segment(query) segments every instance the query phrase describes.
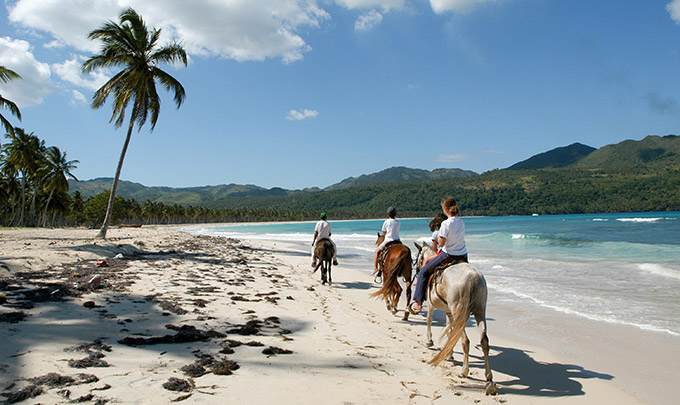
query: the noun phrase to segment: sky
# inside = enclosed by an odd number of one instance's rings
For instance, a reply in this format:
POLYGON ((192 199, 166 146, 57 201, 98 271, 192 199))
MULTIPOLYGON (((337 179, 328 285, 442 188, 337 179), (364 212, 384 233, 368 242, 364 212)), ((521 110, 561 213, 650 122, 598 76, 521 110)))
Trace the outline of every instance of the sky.
POLYGON ((218 0, 4 0, 0 7, 0 65, 16 71, 23 79, 0 85, 0 94, 18 105, 23 116, 20 122, 5 109, 0 112, 13 123, 67 153, 67 159, 80 161, 73 172, 79 180, 113 177, 125 136, 126 126, 116 129, 111 122, 111 102, 96 110, 90 104, 93 93, 118 71, 97 71, 85 76, 81 72, 83 61, 99 52, 101 44, 86 38, 91 31, 117 18, 128 5, 141 15, 149 27, 161 28, 161 44, 181 42, 189 57, 189 66, 160 66, 183 84, 187 98, 178 110, 169 94, 160 85, 161 113, 153 132, 148 124, 133 135, 120 178, 150 186, 186 187, 235 183, 291 189, 328 186, 342 180, 398 166, 422 169, 459 168, 480 173, 508 166, 542 152, 579 142, 596 148, 630 139, 640 140, 649 135, 679 134, 680 112, 680 0, 218 0))

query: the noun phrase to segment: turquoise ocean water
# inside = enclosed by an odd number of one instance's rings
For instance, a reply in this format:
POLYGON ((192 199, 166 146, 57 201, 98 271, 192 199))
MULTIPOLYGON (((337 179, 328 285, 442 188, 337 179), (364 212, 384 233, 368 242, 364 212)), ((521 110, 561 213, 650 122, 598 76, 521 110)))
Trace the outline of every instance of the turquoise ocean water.
MULTIPOLYGON (((680 337, 680 217, 680 212, 561 215, 496 217, 463 217, 466 225, 466 241, 471 263, 485 274, 490 291, 490 298, 498 302, 522 302, 585 318, 626 325, 680 337)), ((337 221, 330 220, 334 239, 338 247, 340 265, 336 268, 351 267, 365 271, 369 279, 376 236, 382 225, 383 220, 337 221)), ((248 225, 186 227, 184 231, 215 236, 290 242, 299 245, 302 250, 309 251, 314 229, 314 222, 299 223, 275 223, 248 225)), ((401 219, 401 239, 411 247, 415 255, 414 240, 429 240, 428 219, 401 219)))

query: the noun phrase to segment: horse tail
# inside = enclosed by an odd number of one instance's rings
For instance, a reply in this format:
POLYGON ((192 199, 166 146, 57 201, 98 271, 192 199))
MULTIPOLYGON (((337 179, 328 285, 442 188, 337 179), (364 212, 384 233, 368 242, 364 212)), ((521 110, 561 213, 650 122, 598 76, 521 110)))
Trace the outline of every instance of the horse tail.
MULTIPOLYGON (((407 249, 398 253, 398 257, 394 261, 394 265, 388 268, 383 268, 383 280, 382 287, 377 291, 371 294, 371 297, 375 297, 382 296, 385 300, 400 293, 401 288, 398 282, 398 278, 401 273, 401 269, 404 264, 403 260, 406 254, 410 255, 410 251, 407 249)), ((410 256, 408 259, 410 264, 410 256)))
POLYGON ((455 308, 452 308, 452 312, 453 321, 444 332, 448 335, 447 341, 441 351, 430 360, 428 364, 435 366, 444 360, 450 358, 456 344, 463 334, 471 312, 472 302, 475 286, 475 281, 469 277, 463 285, 459 292, 459 299, 455 304, 455 308))

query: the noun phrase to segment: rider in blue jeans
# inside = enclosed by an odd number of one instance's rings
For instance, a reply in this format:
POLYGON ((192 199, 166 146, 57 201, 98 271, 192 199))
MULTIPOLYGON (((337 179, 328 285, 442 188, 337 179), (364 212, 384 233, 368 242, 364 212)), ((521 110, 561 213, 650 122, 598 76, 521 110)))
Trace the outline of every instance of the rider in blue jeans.
POLYGON ((435 256, 432 256, 426 260, 426 263, 420 271, 418 277, 414 300, 410 307, 410 312, 417 315, 422 309, 422 304, 426 295, 428 281, 433 269, 437 267, 444 259, 453 256, 462 260, 467 261, 467 251, 465 241, 465 226, 463 221, 459 216, 459 209, 455 200, 453 197, 448 196, 441 200, 441 208, 448 218, 441 225, 439 232, 438 243, 442 250, 435 256))

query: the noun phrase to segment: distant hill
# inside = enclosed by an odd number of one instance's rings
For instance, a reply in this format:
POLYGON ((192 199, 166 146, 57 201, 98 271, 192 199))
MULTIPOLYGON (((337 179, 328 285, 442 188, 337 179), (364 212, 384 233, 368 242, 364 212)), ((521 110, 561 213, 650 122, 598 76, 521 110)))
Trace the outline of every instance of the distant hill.
MULTIPOLYGON (((118 186, 117 195, 127 198, 133 198, 141 202, 148 200, 167 204, 194 205, 201 205, 208 202, 228 197, 267 196, 280 196, 287 195, 289 191, 279 188, 266 189, 255 185, 239 185, 235 184, 212 186, 206 186, 182 188, 160 187, 147 187, 137 183, 121 180, 118 186)), ((76 182, 69 179, 70 192, 78 191, 86 198, 111 189, 112 178, 96 178, 98 179, 76 182)))
POLYGON ((543 168, 559 168, 568 166, 589 155, 598 149, 579 143, 575 143, 568 146, 556 148, 546 152, 535 155, 523 161, 516 163, 506 169, 513 170, 538 169, 543 168))
MULTIPOLYGON (((397 202, 414 213, 429 201, 437 202, 444 194, 452 193, 470 199, 467 209, 478 215, 497 215, 503 213, 519 212, 515 206, 522 204, 527 206, 546 197, 532 192, 544 192, 556 195, 575 194, 574 183, 583 181, 580 192, 584 193, 594 187, 600 191, 611 186, 609 193, 613 197, 623 189, 635 193, 641 181, 647 186, 653 182, 656 192, 639 195, 634 205, 624 198, 626 204, 620 205, 618 200, 606 201, 594 194, 588 198, 600 198, 597 207, 557 206, 543 212, 589 212, 602 211, 602 205, 608 209, 622 211, 634 206, 641 210, 676 209, 673 200, 680 191, 674 189, 680 162, 680 137, 673 135, 662 136, 648 136, 640 141, 629 140, 597 149, 577 143, 536 155, 507 169, 495 170, 481 174, 459 169, 437 169, 432 171, 402 167, 394 167, 375 173, 349 178, 323 189, 288 190, 276 187, 269 189, 253 185, 240 185, 234 184, 183 188, 147 187, 137 183, 120 181, 117 195, 127 198, 133 198, 142 203, 148 200, 170 205, 199 206, 214 208, 255 208, 296 211, 336 210, 350 217, 358 214, 370 216, 385 209, 383 205, 397 202), (509 205, 485 211, 478 207, 488 207, 494 200, 509 205), (494 192, 508 193, 512 198, 485 195, 494 192), (397 188, 391 183, 400 183, 397 188), (529 202, 520 203, 524 199, 529 202)), ((71 191, 79 191, 86 198, 110 189, 112 178, 100 178, 77 183, 69 180, 71 191)), ((536 205, 530 212, 540 211, 536 205)), ((575 203, 564 201, 562 205, 575 203)))
POLYGON ((346 178, 340 182, 327 187, 323 190, 333 190, 342 189, 359 185, 379 183, 406 182, 424 180, 437 180, 451 178, 465 178, 479 175, 473 171, 458 169, 446 169, 442 168, 431 171, 420 169, 413 169, 399 166, 401 167, 393 167, 376 173, 346 178))
POLYGON ((654 170, 664 168, 680 168, 680 137, 676 135, 659 136, 651 135, 640 141, 628 140, 615 144, 602 147, 574 163, 571 167, 586 169, 626 170, 637 169, 654 170))

